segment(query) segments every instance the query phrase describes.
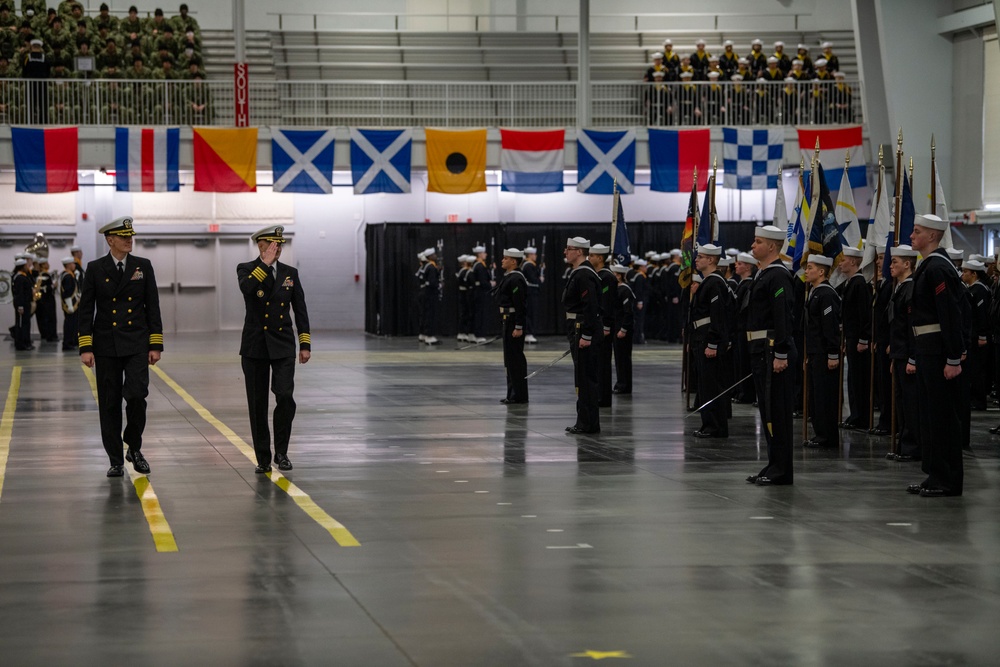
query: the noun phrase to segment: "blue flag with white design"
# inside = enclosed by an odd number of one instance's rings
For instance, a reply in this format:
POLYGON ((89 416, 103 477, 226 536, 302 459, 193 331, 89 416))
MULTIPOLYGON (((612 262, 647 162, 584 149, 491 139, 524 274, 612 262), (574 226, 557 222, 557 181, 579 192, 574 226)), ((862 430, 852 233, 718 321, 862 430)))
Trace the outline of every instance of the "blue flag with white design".
POLYGON ((724 188, 745 190, 752 189, 774 189, 778 187, 778 172, 782 164, 784 141, 784 128, 757 129, 751 128, 733 128, 723 127, 723 148, 724 188))
POLYGON ((317 194, 327 194, 332 192, 332 181, 334 157, 334 130, 285 130, 272 128, 272 146, 273 188, 274 192, 283 192, 317 194))
POLYGON ((351 160, 352 180, 355 194, 392 193, 409 193, 411 189, 411 168, 412 134, 411 129, 391 130, 384 130, 352 128, 350 132, 351 140, 351 160))
POLYGON ((577 137, 578 177, 577 191, 589 194, 613 194, 615 180, 622 193, 634 193, 636 155, 636 136, 634 130, 620 131, 601 131, 581 129, 577 137))

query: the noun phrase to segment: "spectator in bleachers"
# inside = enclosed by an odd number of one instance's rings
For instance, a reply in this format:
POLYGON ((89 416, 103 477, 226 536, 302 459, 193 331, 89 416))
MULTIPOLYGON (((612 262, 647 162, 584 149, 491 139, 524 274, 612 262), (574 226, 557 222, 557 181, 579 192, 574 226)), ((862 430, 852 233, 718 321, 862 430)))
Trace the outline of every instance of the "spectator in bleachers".
POLYGON ((58 59, 65 57, 69 57, 75 49, 75 43, 71 34, 63 28, 61 17, 57 17, 53 22, 50 29, 45 38, 51 54, 58 59))
POLYGON ((693 76, 693 72, 689 71, 682 71, 680 75, 682 83, 679 88, 677 96, 678 120, 680 125, 691 125, 700 124, 702 113, 699 106, 700 103, 698 86, 692 83, 693 76))
POLYGON ((18 78, 19 74, 6 56, 0 55, 0 123, 11 125, 18 121, 21 108, 21 101, 22 89, 18 83, 5 80, 18 78))
MULTIPOLYGON (((732 74, 739 74, 742 78, 743 81, 751 81, 756 78, 756 72, 752 69, 749 61, 747 58, 741 57, 738 61, 738 69, 732 74)), ((766 58, 764 68, 766 69, 766 58)))
POLYGON ((829 122, 828 118, 829 114, 829 95, 824 85, 818 79, 814 79, 812 85, 809 95, 812 112, 812 122, 815 124, 825 124, 829 122))
POLYGON ((752 124, 753 116, 753 99, 750 92, 744 84, 744 76, 736 72, 730 78, 732 84, 726 106, 724 110, 726 122, 738 125, 747 125, 752 124))
POLYGON ((50 77, 52 64, 44 52, 42 39, 35 38, 30 41, 28 52, 24 55, 21 66, 21 77, 28 80, 27 91, 27 104, 29 112, 29 122, 36 124, 46 124, 48 108, 46 80, 50 77))
POLYGON ((802 95, 798 84, 798 80, 791 76, 785 78, 785 84, 780 90, 780 94, 781 124, 790 125, 794 125, 800 123, 799 112, 801 105, 802 95))
POLYGON ((645 103, 647 126, 658 126, 666 124, 666 120, 669 104, 670 89, 664 82, 667 73, 666 69, 654 70, 651 76, 652 84, 645 90, 645 103))
POLYGON ((774 53, 773 57, 777 58, 778 62, 778 67, 781 71, 783 76, 787 75, 791 68, 791 60, 788 55, 784 51, 784 41, 776 41, 774 44, 774 53))
POLYGON ((682 79, 684 72, 688 72, 693 76, 689 80, 693 79, 695 73, 693 68, 690 62, 690 56, 684 56, 681 60, 680 66, 678 72, 678 80, 682 79))
POLYGON ((852 90, 844 81, 845 77, 844 73, 837 70, 834 74, 835 83, 831 92, 831 107, 830 122, 839 124, 854 123, 854 114, 852 102, 852 90))
POLYGON ((713 71, 721 77, 723 73, 720 68, 720 61, 719 57, 713 55, 709 59, 709 66, 705 73, 706 80, 710 80, 710 75, 713 71))
POLYGON ((84 41, 80 43, 74 56, 76 58, 93 58, 93 64, 94 70, 82 71, 76 69, 75 60, 74 63, 73 78, 80 79, 88 79, 97 78, 98 74, 96 70, 96 58, 91 51, 89 42, 84 41))
POLYGON ((191 30, 200 39, 201 30, 198 21, 189 14, 188 4, 182 3, 179 7, 179 14, 171 18, 171 22, 177 34, 182 35, 191 30))
POLYGON ((16 52, 19 45, 19 39, 18 35, 19 21, 15 15, 10 10, 9 6, 5 4, 0 6, 0 53, 9 59, 13 57, 16 52))
POLYGON ((64 17, 64 22, 68 25, 76 25, 78 21, 82 21, 86 24, 88 31, 93 33, 95 29, 95 23, 93 19, 85 14, 82 6, 78 1, 73 4, 69 17, 64 17))
POLYGON ((731 40, 724 41, 724 50, 719 59, 719 68, 722 74, 723 80, 728 80, 738 69, 740 59, 734 50, 734 46, 731 40))
POLYGON ((127 17, 121 20, 119 24, 119 32, 130 41, 141 36, 143 24, 141 19, 138 16, 138 10, 134 5, 129 8, 127 17))
POLYGON ((10 6, 6 3, 2 3, 0 6, 0 27, 6 32, 16 31, 19 21, 16 15, 11 10, 10 6))
POLYGON ((720 71, 716 70, 708 72, 709 85, 701 86, 702 92, 702 99, 701 108, 703 113, 702 118, 702 123, 710 125, 716 125, 722 120, 722 112, 725 106, 725 92, 723 88, 719 83, 721 75, 720 71))
POLYGON ((24 55, 29 51, 31 40, 36 39, 35 31, 30 21, 26 20, 21 22, 18 34, 18 40, 16 48, 16 52, 19 57, 24 55))
POLYGON ((116 52, 122 52, 124 45, 124 41, 120 33, 115 32, 111 32, 110 27, 106 24, 98 24, 98 36, 96 41, 92 42, 92 47, 96 46, 96 52, 104 51, 109 40, 114 41, 116 52))
POLYGON ((803 66, 802 60, 796 59, 792 61, 792 67, 787 76, 794 78, 796 81, 800 82, 810 80, 812 77, 808 75, 803 66))
POLYGON ((192 76, 192 83, 188 88, 186 102, 186 117, 183 121, 187 124, 196 125, 210 124, 214 116, 214 109, 209 88, 203 82, 204 77, 200 72, 192 76))
POLYGON ((121 53, 120 53, 116 39, 112 37, 108 37, 105 43, 105 47, 97 57, 97 68, 102 71, 108 69, 109 66, 113 66, 116 68, 120 68, 123 62, 121 53))
POLYGON ((143 52, 142 43, 140 39, 136 39, 131 42, 128 50, 123 57, 123 62, 126 67, 131 68, 133 63, 136 59, 143 60, 145 56, 143 52))
POLYGON ((80 43, 84 41, 91 42, 97 34, 91 32, 88 28, 86 22, 82 21, 78 21, 75 25, 74 31, 72 34, 74 48, 78 48, 80 43))
POLYGON ((202 59, 196 55, 186 59, 182 58, 182 62, 185 66, 182 78, 189 79, 194 79, 196 75, 204 79, 206 75, 202 67, 202 59))
POLYGON ((706 44, 704 39, 699 39, 695 41, 696 51, 690 57, 690 64, 694 71, 694 80, 707 80, 705 74, 708 68, 710 55, 705 49, 706 44))
POLYGON ((155 8, 154 15, 151 19, 146 20, 143 25, 144 32, 146 36, 154 40, 163 34, 164 30, 168 23, 161 8, 155 8))
POLYGON ((824 58, 820 58, 815 63, 815 78, 821 81, 833 81, 833 76, 828 69, 828 61, 824 58))
POLYGON ((663 64, 669 71, 668 80, 677 80, 680 68, 681 59, 673 50, 672 39, 665 39, 663 43, 663 64))
POLYGON ((813 62, 810 56, 808 47, 804 44, 797 44, 797 54, 796 58, 802 62, 802 68, 808 78, 813 78, 815 71, 813 62))
POLYGON ((156 80, 179 80, 181 77, 175 68, 174 63, 174 59, 168 55, 160 60, 160 66, 153 71, 153 78, 156 80))
POLYGON ((770 56, 767 60, 767 67, 758 78, 757 95, 758 121, 762 124, 771 124, 775 122, 777 105, 780 95, 780 87, 776 84, 782 81, 784 77, 778 65, 778 57, 770 56))
POLYGON ((6 55, 0 53, 0 79, 19 78, 20 73, 15 63, 10 60, 6 55))
POLYGON ((823 56, 827 61, 827 67, 829 72, 834 73, 840 70, 839 65, 839 60, 836 55, 834 55, 832 50, 833 46, 832 42, 827 41, 822 44, 823 56))
POLYGON ((102 3, 96 21, 97 24, 104 23, 108 25, 110 30, 117 32, 119 29, 119 19, 110 13, 108 3, 102 3))
MULTIPOLYGON (((749 70, 752 72, 754 79, 764 72, 767 68, 767 58, 762 49, 762 41, 759 39, 754 39, 751 43, 751 51, 747 58, 749 70)), ((745 80, 749 80, 746 74, 744 76, 745 80)))
POLYGON ((195 52, 200 54, 201 50, 201 40, 199 35, 191 30, 189 30, 179 36, 180 47, 182 50, 191 49, 195 52))
POLYGON ((62 0, 58 5, 58 10, 49 10, 52 11, 58 11, 59 14, 63 16, 69 16, 71 13, 71 9, 74 4, 76 4, 76 0, 62 0))
POLYGON ((172 26, 168 25, 164 28, 163 32, 152 44, 151 51, 161 53, 165 51, 175 58, 179 55, 179 46, 177 40, 175 39, 172 26))
POLYGON ((44 17, 44 22, 35 26, 36 32, 39 32, 43 35, 47 34, 51 29, 53 21, 58 17, 57 11, 53 8, 49 8, 44 17))
POLYGON ((32 15, 45 13, 47 5, 46 0, 21 0, 21 9, 22 15, 26 15, 31 10, 32 15))
POLYGON ((666 77, 666 69, 663 63, 663 53, 657 52, 652 54, 652 62, 644 74, 643 81, 646 82, 652 82, 654 78, 654 74, 659 71, 664 73, 664 80, 666 77))
POLYGON ((146 67, 144 58, 140 53, 140 55, 132 57, 127 77, 127 79, 141 81, 151 79, 151 71, 146 67))

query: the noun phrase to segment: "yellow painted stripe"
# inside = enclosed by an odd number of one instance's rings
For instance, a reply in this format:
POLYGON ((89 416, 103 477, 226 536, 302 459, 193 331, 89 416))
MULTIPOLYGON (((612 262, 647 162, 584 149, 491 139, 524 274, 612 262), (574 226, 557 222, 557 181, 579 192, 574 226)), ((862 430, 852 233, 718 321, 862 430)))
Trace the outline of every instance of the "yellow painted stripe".
MULTIPOLYGON (((158 498, 147 476, 134 471, 126 464, 125 468, 134 487, 141 504, 157 552, 177 552, 178 548, 175 538, 159 503, 158 498)), ((81 364, 82 369, 87 377, 93 397, 98 402, 96 379, 92 370, 81 364)))
MULTIPOLYGON (((303 491, 290 480, 276 471, 266 474, 271 481, 288 494, 305 513, 327 531, 340 546, 349 547, 360 546, 360 544, 347 528, 324 511, 303 491)), ((156 374, 172 389, 203 419, 216 429, 250 461, 256 465, 256 457, 252 446, 247 443, 230 428, 218 419, 161 369, 157 366, 151 366, 152 371, 156 374)))
POLYGON ((2 418, 0 418, 0 496, 2 492, 5 477, 13 426, 17 398, 19 391, 21 372, 21 366, 13 366, 11 378, 2 418))

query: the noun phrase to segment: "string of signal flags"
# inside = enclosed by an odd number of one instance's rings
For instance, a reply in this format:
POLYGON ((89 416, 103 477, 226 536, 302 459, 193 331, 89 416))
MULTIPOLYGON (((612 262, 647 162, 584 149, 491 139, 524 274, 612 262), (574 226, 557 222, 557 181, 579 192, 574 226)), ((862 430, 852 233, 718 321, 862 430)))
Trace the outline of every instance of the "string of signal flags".
MULTIPOLYGON (((355 194, 410 193, 413 167, 427 170, 427 192, 466 194, 486 191, 487 129, 455 130, 424 128, 427 154, 423 164, 413 164, 413 129, 349 128, 349 165, 355 194)), ((114 176, 117 190, 131 192, 180 192, 180 127, 120 127, 114 128, 115 152, 114 176)), ((69 192, 78 189, 79 152, 77 127, 12 127, 12 142, 17 191, 35 193, 69 192)), ((257 189, 258 128, 196 128, 192 128, 194 191, 253 193, 257 189)), ((538 194, 564 191, 566 129, 526 130, 500 128, 500 187, 505 192, 538 194)), ((333 186, 335 129, 288 129, 271 127, 271 163, 274 192, 329 194, 333 186)), ((705 191, 708 186, 711 128, 669 130, 649 128, 650 190, 660 192, 705 191)), ((635 192, 636 130, 603 130, 581 129, 576 132, 577 191, 588 194, 612 194, 616 185, 624 195, 635 192)), ((728 189, 753 190, 777 188, 779 170, 784 158, 785 127, 738 128, 723 127, 723 186, 728 189)), ((800 151, 806 155, 819 138, 824 154, 850 151, 854 165, 848 172, 852 188, 867 188, 861 125, 817 129, 796 128, 800 151)))

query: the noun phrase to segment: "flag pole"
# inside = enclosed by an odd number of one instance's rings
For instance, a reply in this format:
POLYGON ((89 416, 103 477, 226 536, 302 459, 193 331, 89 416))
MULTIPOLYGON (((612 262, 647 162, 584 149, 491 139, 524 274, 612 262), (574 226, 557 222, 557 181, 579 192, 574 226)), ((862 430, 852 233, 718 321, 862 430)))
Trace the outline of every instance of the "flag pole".
POLYGON ((618 220, 617 219, 619 196, 619 192, 617 184, 617 179, 615 178, 613 182, 613 205, 611 221, 611 230, 610 239, 611 257, 612 263, 614 260, 614 254, 616 234, 617 224, 618 220))
POLYGON ((716 192, 717 156, 715 156, 713 160, 713 167, 711 183, 709 219, 710 229, 710 240, 714 243, 717 237, 717 230, 716 228, 717 222, 715 218, 716 204, 715 195, 716 197, 716 192))
MULTIPOLYGON (((690 373, 692 366, 690 358, 690 333, 688 329, 688 322, 683 323, 683 348, 682 371, 685 396, 685 409, 690 411, 691 382, 690 373)), ((695 214, 692 221, 691 253, 693 253, 697 244, 699 220, 700 216, 695 214)), ((690 282, 683 297, 686 303, 686 314, 690 315, 690 306, 691 284, 690 282)), ((698 173, 697 165, 693 171, 693 186, 696 192, 697 187, 698 173)), ((692 278, 695 271, 693 261, 690 270, 692 278)))
POLYGON ((930 213, 935 215, 937 214, 936 187, 936 149, 934 136, 932 133, 931 144, 931 185, 930 196, 931 208, 930 213))
POLYGON ((914 164, 914 159, 911 155, 909 163, 909 185, 912 195, 913 189, 914 164))
MULTIPOLYGON (((896 157, 897 185, 895 201, 893 247, 898 247, 901 222, 902 180, 904 178, 902 158, 903 154, 902 148, 903 138, 901 127, 898 132, 896 157)), ((890 451, 898 454, 896 427, 895 377, 894 377, 891 401, 891 418, 890 451)), ((910 185, 912 190, 912 157, 911 159, 910 185)), ((874 401, 873 395, 871 400, 872 406, 874 401)), ((890 248, 886 248, 886 252, 890 252, 890 248)))

